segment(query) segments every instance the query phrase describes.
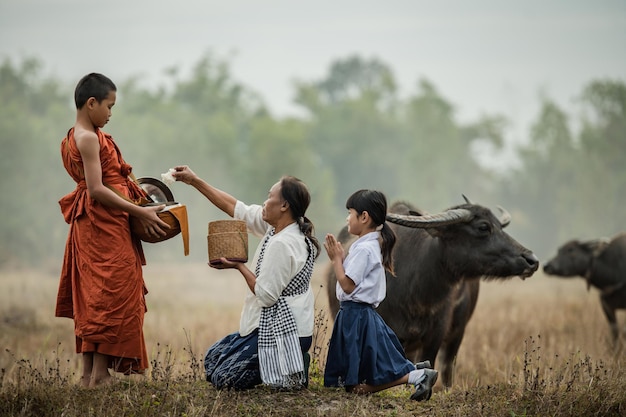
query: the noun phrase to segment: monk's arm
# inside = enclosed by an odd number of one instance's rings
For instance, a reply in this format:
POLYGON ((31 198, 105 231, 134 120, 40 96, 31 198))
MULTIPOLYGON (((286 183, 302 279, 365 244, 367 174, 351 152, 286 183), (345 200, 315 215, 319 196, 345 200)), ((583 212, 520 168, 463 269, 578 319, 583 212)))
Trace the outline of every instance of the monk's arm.
POLYGON ((83 163, 86 186, 90 197, 106 206, 120 209, 126 211, 131 215, 145 220, 149 225, 156 224, 163 228, 169 228, 169 226, 158 217, 157 212, 163 208, 162 206, 142 207, 124 199, 103 184, 101 163, 99 154, 100 150, 98 138, 96 132, 83 132, 75 136, 76 144, 81 155, 83 163))

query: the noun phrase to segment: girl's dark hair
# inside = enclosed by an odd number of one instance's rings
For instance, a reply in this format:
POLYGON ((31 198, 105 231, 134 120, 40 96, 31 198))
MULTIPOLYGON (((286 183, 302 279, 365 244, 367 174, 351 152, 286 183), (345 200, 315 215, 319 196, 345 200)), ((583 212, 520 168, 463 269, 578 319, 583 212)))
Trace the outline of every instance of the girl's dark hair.
POLYGON ((384 268, 394 275, 392 251, 396 241, 396 236, 393 230, 386 224, 387 202, 385 195, 381 191, 363 189, 352 194, 348 199, 346 203, 346 208, 355 210, 359 215, 366 211, 377 227, 382 225, 381 234, 381 243, 382 261, 384 268))
POLYGON ((280 181, 281 189, 281 194, 283 198, 289 205, 292 215, 298 224, 300 229, 310 240, 316 249, 315 259, 319 256, 321 247, 318 241, 314 235, 314 225, 305 215, 307 209, 311 200, 310 194, 306 184, 296 177, 290 176, 283 176, 280 181))
POLYGON ((76 106, 77 109, 81 109, 86 103, 89 98, 94 97, 99 104, 108 96, 111 91, 117 91, 115 84, 107 77, 98 73, 91 73, 84 76, 78 83, 75 89, 74 97, 76 106))

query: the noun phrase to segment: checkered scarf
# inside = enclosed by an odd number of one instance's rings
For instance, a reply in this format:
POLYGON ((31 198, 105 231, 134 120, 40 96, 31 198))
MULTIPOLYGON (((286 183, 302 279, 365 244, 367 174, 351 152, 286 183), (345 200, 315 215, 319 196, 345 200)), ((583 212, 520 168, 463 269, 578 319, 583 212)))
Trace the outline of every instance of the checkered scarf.
MULTIPOLYGON (((303 268, 290 282, 274 305, 262 309, 260 318, 258 347, 261 378, 264 383, 274 388, 298 389, 302 387, 305 382, 304 363, 294 316, 284 297, 303 294, 307 291, 313 271, 316 250, 311 241, 305 237, 309 251, 309 255, 303 268)), ((255 272, 258 276, 264 252, 267 242, 274 233, 273 229, 266 238, 261 249, 255 272)))

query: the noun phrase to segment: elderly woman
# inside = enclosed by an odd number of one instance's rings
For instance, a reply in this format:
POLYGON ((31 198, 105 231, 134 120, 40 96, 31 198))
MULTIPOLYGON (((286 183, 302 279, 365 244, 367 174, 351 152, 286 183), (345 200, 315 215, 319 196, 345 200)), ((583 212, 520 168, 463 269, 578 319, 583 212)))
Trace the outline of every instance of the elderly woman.
POLYGON ((248 389, 262 383, 274 389, 299 389, 308 385, 307 372, 310 357, 308 351, 311 345, 314 323, 314 299, 310 284, 314 262, 319 253, 320 246, 313 234, 314 226, 305 215, 310 202, 310 194, 303 181, 291 176, 284 176, 270 188, 267 199, 262 205, 247 205, 229 194, 210 185, 199 177, 187 166, 177 166, 173 175, 177 180, 193 186, 205 196, 218 208, 233 218, 245 221, 250 233, 262 238, 253 258, 254 270, 249 269, 245 263, 228 261, 222 257, 221 264, 211 266, 219 269, 230 268, 237 269, 244 278, 249 290, 245 299, 238 332, 228 335, 209 348, 204 359, 207 380, 217 388, 248 389))

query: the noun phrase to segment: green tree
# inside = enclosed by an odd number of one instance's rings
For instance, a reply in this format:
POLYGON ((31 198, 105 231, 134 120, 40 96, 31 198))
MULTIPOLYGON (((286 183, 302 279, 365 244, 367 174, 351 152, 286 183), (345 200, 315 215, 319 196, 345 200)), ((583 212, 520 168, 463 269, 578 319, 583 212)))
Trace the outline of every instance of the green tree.
POLYGON ((473 157, 471 149, 472 143, 477 140, 494 140, 484 132, 492 134, 495 127, 490 125, 491 121, 487 119, 465 127, 458 124, 455 119, 454 106, 441 96, 433 84, 426 80, 420 80, 417 93, 408 99, 400 123, 403 132, 398 151, 394 157, 398 172, 398 194, 428 211, 440 211, 452 205, 463 203, 461 194, 465 194, 471 199, 478 203, 482 193, 477 192, 483 188, 488 176, 481 168, 473 157))
POLYGON ((580 136, 580 150, 585 170, 579 181, 583 187, 587 210, 578 220, 583 224, 589 225, 583 230, 586 235, 611 235, 626 230, 626 175, 625 163, 626 159, 626 85, 623 81, 613 80, 598 80, 590 83, 585 87, 581 96, 583 107, 582 126, 580 136))
POLYGON ((480 195, 478 191, 488 189, 489 175, 478 165, 471 152, 472 144, 478 140, 488 140, 498 145, 496 116, 466 126, 460 126, 455 119, 454 107, 440 95, 434 86, 426 80, 420 81, 417 92, 404 101, 398 98, 393 73, 387 65, 376 59, 367 60, 356 56, 333 62, 326 77, 320 81, 297 84, 296 101, 307 110, 312 120, 308 138, 311 147, 319 154, 322 161, 331 171, 336 183, 337 196, 335 208, 340 211, 347 196, 359 188, 375 188, 385 192, 390 200, 405 199, 429 211, 437 211, 461 202, 461 194, 480 195))
POLYGON ((553 249, 557 241, 562 240, 566 236, 560 236, 560 228, 565 219, 576 207, 563 211, 571 202, 575 169, 579 155, 574 145, 573 138, 569 127, 567 115, 553 102, 545 98, 538 119, 531 128, 530 144, 520 149, 520 155, 523 165, 514 175, 510 175, 504 182, 504 193, 524 214, 520 220, 523 224, 520 234, 525 240, 535 242, 533 251, 544 256, 553 249), (538 236, 540 230, 543 237, 538 236))
POLYGON ((531 241, 536 242, 534 249, 542 258, 555 254, 557 246, 572 238, 587 239, 613 235, 623 230, 626 219, 623 208, 626 198, 626 174, 622 166, 626 156, 626 115, 624 111, 626 104, 625 86, 622 82, 592 81, 583 91, 580 102, 583 109, 580 132, 577 136, 572 133, 568 116, 552 101, 544 99, 540 114, 532 129, 530 143, 520 149, 520 156, 524 166, 502 183, 503 194, 516 201, 524 215, 526 227, 521 234, 531 241))
POLYGON ((22 259, 37 264, 51 253, 58 252, 50 243, 49 236, 61 237, 66 231, 59 209, 57 189, 67 184, 63 176, 64 172, 58 163, 60 157, 59 145, 64 131, 73 123, 73 118, 67 111, 72 102, 63 94, 61 85, 55 80, 42 77, 42 63, 32 57, 16 64, 7 58, 0 67, 0 123, 0 166, 8 175, 8 179, 0 183, 0 191, 4 197, 0 215, 3 219, 0 228, 0 265, 22 259))
POLYGON ((337 210, 343 210, 343 204, 349 195, 360 188, 376 188, 390 194, 390 184, 394 184, 395 175, 393 156, 397 151, 396 144, 399 136, 394 113, 396 87, 391 70, 383 63, 377 59, 365 60, 356 56, 333 62, 326 78, 318 82, 297 83, 296 102, 307 110, 311 118, 307 139, 310 148, 315 150, 321 169, 330 171, 334 180, 336 193, 335 206, 337 210))

